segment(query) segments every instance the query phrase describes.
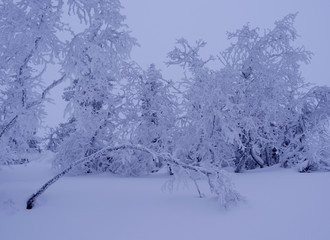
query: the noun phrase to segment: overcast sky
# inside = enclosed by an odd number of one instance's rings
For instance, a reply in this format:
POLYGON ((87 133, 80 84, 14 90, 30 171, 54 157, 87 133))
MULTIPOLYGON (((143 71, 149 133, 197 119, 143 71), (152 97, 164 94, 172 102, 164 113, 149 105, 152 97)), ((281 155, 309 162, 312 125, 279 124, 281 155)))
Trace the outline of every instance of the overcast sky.
POLYGON ((215 55, 230 45, 225 36, 227 31, 234 31, 249 22, 252 27, 273 28, 275 21, 281 19, 287 14, 299 12, 296 21, 296 28, 301 36, 298 42, 314 53, 311 65, 303 68, 303 74, 307 81, 322 85, 330 85, 330 79, 328 72, 330 68, 330 0, 209 0, 122 0, 123 14, 127 17, 126 22, 141 46, 133 51, 132 57, 140 63, 143 67, 147 67, 150 63, 154 63, 163 70, 165 76, 167 71, 163 63, 166 59, 167 53, 173 48, 176 39, 184 37, 191 41, 202 39, 208 43, 204 53, 215 55))

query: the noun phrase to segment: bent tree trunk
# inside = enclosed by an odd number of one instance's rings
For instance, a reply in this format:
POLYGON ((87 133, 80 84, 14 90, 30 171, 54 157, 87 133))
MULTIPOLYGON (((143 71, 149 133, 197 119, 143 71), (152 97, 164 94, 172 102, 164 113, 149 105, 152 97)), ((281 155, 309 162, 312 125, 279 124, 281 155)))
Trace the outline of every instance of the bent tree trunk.
POLYGON ((251 156, 253 161, 255 161, 256 164, 259 165, 260 168, 263 168, 265 163, 264 162, 262 158, 257 154, 254 148, 255 147, 248 147, 246 151, 242 152, 240 152, 240 158, 237 164, 235 171, 235 173, 239 173, 242 172, 242 168, 243 169, 249 155, 251 156))
POLYGON ((253 147, 251 147, 251 155, 253 159, 260 167, 261 168, 263 168, 264 164, 264 162, 260 156, 258 155, 253 147))
POLYGON ((73 163, 67 168, 60 173, 55 176, 47 182, 35 193, 28 199, 26 209, 32 209, 34 205, 35 200, 53 184, 57 181, 62 177, 71 171, 74 167, 87 162, 93 161, 93 159, 97 159, 97 158, 101 157, 107 153, 114 151, 122 150, 127 149, 132 149, 142 151, 149 153, 153 156, 153 161, 158 161, 157 157, 154 153, 147 149, 141 146, 121 145, 123 146, 114 147, 110 147, 104 148, 95 153, 81 159, 73 163))
POLYGON ((26 209, 32 209, 37 198, 44 192, 53 184, 62 177, 71 171, 74 167, 84 163, 91 162, 96 159, 100 157, 104 156, 110 152, 121 150, 129 149, 141 151, 151 154, 154 161, 159 163, 160 158, 162 162, 171 166, 180 168, 186 171, 188 176, 193 180, 200 196, 204 195, 200 191, 196 182, 193 176, 197 174, 191 174, 191 172, 198 173, 199 176, 203 176, 207 179, 209 186, 210 190, 217 195, 220 205, 226 208, 242 199, 241 195, 235 191, 230 183, 230 181, 224 171, 210 171, 202 168, 189 165, 183 163, 176 159, 171 155, 167 153, 157 154, 150 150, 142 146, 138 145, 121 145, 123 146, 111 147, 106 147, 91 155, 83 158, 73 163, 67 168, 60 173, 55 176, 46 183, 35 193, 30 197, 27 201, 26 209))

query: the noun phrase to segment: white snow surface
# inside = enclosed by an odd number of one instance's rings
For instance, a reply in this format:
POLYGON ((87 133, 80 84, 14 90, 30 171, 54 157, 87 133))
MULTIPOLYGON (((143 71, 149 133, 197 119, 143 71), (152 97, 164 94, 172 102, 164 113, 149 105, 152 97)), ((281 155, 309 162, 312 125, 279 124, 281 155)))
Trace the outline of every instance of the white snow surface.
POLYGON ((247 200, 229 209, 221 209, 216 200, 207 189, 207 184, 203 182, 199 183, 205 194, 206 198, 199 198, 193 182, 175 184, 173 192, 164 191, 164 187, 170 178, 165 172, 143 177, 120 177, 108 174, 73 177, 64 177, 54 184, 41 196, 32 210, 25 210, 26 199, 57 172, 52 170, 48 155, 25 166, 8 166, 0 168, 0 239, 7 240, 31 239, 36 240, 97 239, 118 240, 155 239, 159 240, 194 239, 250 239, 257 240, 302 239, 325 240, 330 239, 330 174, 323 172, 301 174, 292 169, 282 169, 278 166, 250 171, 240 174, 233 174, 232 178, 237 189, 247 200))

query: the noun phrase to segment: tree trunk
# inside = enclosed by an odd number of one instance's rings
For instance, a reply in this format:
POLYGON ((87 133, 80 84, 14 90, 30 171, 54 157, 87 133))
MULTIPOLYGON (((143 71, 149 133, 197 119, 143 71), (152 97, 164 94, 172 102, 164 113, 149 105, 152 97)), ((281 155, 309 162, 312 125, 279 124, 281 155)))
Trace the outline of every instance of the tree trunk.
POLYGON ((34 205, 35 200, 53 184, 57 181, 62 177, 71 171, 75 166, 91 161, 100 157, 104 155, 109 152, 116 151, 124 149, 131 149, 138 150, 150 153, 153 157, 155 161, 158 161, 158 157, 152 152, 144 147, 140 146, 122 145, 124 146, 113 147, 109 147, 102 149, 95 153, 81 159, 73 163, 67 168, 60 173, 55 176, 46 183, 34 194, 28 199, 26 209, 32 209, 34 205))

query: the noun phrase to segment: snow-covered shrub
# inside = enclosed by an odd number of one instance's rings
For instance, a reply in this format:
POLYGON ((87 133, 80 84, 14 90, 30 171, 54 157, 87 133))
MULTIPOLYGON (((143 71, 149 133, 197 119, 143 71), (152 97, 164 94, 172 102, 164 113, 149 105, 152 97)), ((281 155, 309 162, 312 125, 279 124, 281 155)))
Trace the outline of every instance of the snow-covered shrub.
POLYGON ((325 86, 321 87, 314 87, 302 98, 303 106, 301 116, 301 123, 299 140, 301 149, 299 153, 298 169, 301 171, 324 170, 330 170, 330 128, 329 124, 330 118, 330 88, 325 86))

